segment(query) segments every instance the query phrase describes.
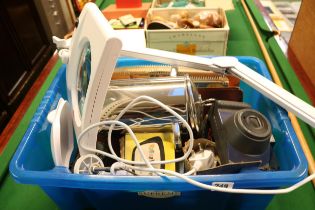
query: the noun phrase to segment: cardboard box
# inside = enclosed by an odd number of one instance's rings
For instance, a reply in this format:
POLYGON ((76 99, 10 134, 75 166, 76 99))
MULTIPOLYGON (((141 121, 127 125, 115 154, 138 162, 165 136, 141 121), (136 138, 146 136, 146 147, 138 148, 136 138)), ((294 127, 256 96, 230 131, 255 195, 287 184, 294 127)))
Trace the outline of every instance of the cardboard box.
MULTIPOLYGON (((161 9, 165 9, 167 4, 168 4, 173 0, 153 0, 151 8, 161 9), (165 7, 161 7, 161 5, 165 5, 165 7)), ((183 8, 186 6, 181 7, 178 6, 174 7, 172 8, 183 8)), ((205 6, 205 2, 204 1, 204 5, 203 7, 205 6)), ((180 1, 179 4, 181 3, 180 1)), ((169 8, 171 8, 170 6, 169 8)))
POLYGON ((130 14, 137 18, 142 18, 146 17, 148 11, 151 5, 151 2, 147 3, 142 3, 142 6, 138 8, 117 8, 115 4, 112 4, 103 10, 102 11, 103 15, 109 20, 111 19, 115 19, 125 15, 130 14))
POLYGON ((171 8, 169 9, 150 9, 147 16, 145 26, 147 47, 152 48, 188 54, 195 55, 226 55, 226 51, 229 31, 229 26, 225 14, 224 10, 220 9, 204 9, 199 8, 195 9, 177 9, 171 8), (188 11, 189 16, 193 16, 198 13, 202 11, 217 11, 223 18, 223 28, 196 29, 172 29, 150 30, 147 29, 148 24, 153 16, 159 16, 165 19, 169 19, 172 14, 179 13, 183 11, 188 11))
MULTIPOLYGON (((234 6, 232 0, 205 0, 203 6, 197 7, 198 8, 221 8, 225 10, 234 10, 234 6)), ((162 9, 160 5, 165 4, 167 4, 172 1, 170 0, 153 0, 151 8, 160 9, 162 9)), ((176 7, 179 8, 186 8, 184 7, 176 7)), ((165 7, 164 8, 165 10, 165 7)))
POLYGON ((233 1, 231 0, 205 0, 205 7, 210 8, 215 8, 219 7, 225 10, 234 10, 234 8, 233 1))

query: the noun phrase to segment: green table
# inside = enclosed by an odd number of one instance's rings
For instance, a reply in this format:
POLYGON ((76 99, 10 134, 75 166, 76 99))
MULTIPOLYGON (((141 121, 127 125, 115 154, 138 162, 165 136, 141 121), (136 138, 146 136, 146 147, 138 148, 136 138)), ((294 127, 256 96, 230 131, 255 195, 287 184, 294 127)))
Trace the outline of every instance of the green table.
MULTIPOLYGON (((9 173, 8 168, 9 162, 12 157, 30 122, 41 100, 61 65, 61 61, 58 61, 36 97, 4 150, 0 156, 0 209, 6 210, 27 209, 59 209, 54 203, 39 187, 35 186, 19 184, 14 181, 9 173)), ((230 32, 227 55, 250 56, 254 56, 263 60, 263 57, 247 18, 242 8, 241 4, 238 0, 234 0, 235 10, 226 12, 230 28, 230 32)), ((247 3, 255 19, 267 48, 270 54, 285 88, 304 100, 310 102, 294 72, 275 40, 272 36, 261 15, 253 1, 247 0, 247 3)), ((310 182, 294 192, 283 195, 276 195, 273 199, 268 208, 269 210, 300 209, 315 209, 315 190, 310 182)), ((302 122, 301 127, 314 155, 315 151, 314 130, 302 122)), ((96 2, 100 8, 104 8, 115 1, 107 1, 97 0, 96 2)))

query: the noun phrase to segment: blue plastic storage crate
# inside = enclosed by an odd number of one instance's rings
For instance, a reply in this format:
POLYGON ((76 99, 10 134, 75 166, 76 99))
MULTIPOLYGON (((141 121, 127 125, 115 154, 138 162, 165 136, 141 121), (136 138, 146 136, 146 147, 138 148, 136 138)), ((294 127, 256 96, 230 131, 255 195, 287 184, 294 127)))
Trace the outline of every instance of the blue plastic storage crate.
MULTIPOLYGON (((206 191, 193 186, 180 179, 173 177, 162 178, 158 177, 107 177, 72 174, 66 168, 55 168, 53 162, 50 149, 50 125, 46 119, 48 112, 55 108, 60 97, 67 99, 65 73, 66 67, 62 66, 42 101, 27 130, 10 164, 10 170, 13 177, 20 183, 39 185, 57 204, 61 209, 172 209, 265 209, 273 195, 251 195, 222 193, 213 191, 206 191), (151 198, 143 196, 143 192, 151 192, 172 192, 173 197, 167 198, 151 198)), ((307 174, 307 164, 295 133, 285 111, 253 89, 245 84, 241 83, 241 87, 244 93, 244 101, 250 103, 253 108, 257 109, 268 117, 273 127, 273 134, 276 140, 274 150, 281 170, 272 172, 271 171, 247 170, 237 174, 194 176, 196 180, 210 184, 214 182, 234 182, 234 188, 247 188, 272 189, 293 184, 304 178, 307 174)), ((270 76, 264 64, 259 59, 248 57, 239 57, 240 61, 270 79, 270 76)), ((119 59, 117 66, 149 65, 153 63, 134 59, 119 59)))

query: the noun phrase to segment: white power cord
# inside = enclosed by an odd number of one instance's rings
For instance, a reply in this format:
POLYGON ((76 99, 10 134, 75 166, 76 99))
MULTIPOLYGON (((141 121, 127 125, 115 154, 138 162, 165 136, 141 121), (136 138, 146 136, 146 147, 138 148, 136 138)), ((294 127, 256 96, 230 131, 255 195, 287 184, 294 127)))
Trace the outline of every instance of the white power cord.
MULTIPOLYGON (((173 163, 183 161, 188 158, 192 150, 193 146, 193 142, 194 137, 193 136, 193 132, 191 128, 185 119, 169 107, 161 102, 151 97, 147 96, 139 96, 130 102, 120 113, 115 119, 117 121, 130 109, 134 107, 140 101, 148 101, 156 104, 174 116, 180 121, 181 121, 186 128, 187 128, 189 135, 189 137, 192 141, 190 141, 189 147, 187 151, 182 157, 172 160, 158 161, 153 161, 149 163, 154 164, 162 164, 173 163)), ((108 145, 110 152, 118 157, 115 152, 112 146, 111 140, 112 138, 111 136, 115 123, 110 126, 108 133, 108 145)), ((127 164, 140 165, 138 164, 144 165, 144 162, 133 161, 129 161, 129 163, 127 164)), ((135 142, 138 139, 134 139, 135 142)))
POLYGON ((315 174, 313 174, 309 176, 297 183, 287 188, 271 190, 248 189, 238 189, 224 188, 205 184, 197 181, 183 174, 178 173, 173 171, 162 169, 158 169, 154 168, 154 169, 145 168, 141 168, 129 165, 126 165, 126 168, 136 170, 141 170, 149 172, 157 172, 172 175, 182 179, 187 182, 193 185, 207 190, 223 192, 229 193, 248 194, 285 194, 291 192, 305 184, 315 178, 315 174))
MULTIPOLYGON (((170 121, 174 120, 171 116, 157 117, 154 116, 139 110, 133 110, 129 109, 131 110, 127 110, 127 112, 132 113, 138 113, 143 115, 146 116, 152 119, 141 119, 137 121, 134 119, 128 119, 134 123, 128 126, 133 127, 139 125, 143 123, 154 121, 154 120, 167 121, 172 122, 170 121)), ((102 110, 101 117, 101 121, 106 120, 111 120, 109 117, 117 108, 131 101, 131 98, 128 98, 128 100, 124 99, 124 102, 122 98, 116 102, 114 102, 110 105, 108 105, 102 110)), ((172 106, 168 105, 168 107, 181 113, 186 113, 186 110, 183 110, 177 107, 172 106)), ((137 106, 145 103, 148 104, 155 104, 154 102, 148 101, 142 101, 134 104, 134 106, 137 106)), ((123 129, 115 125, 115 129, 111 129, 114 130, 119 130, 123 129)), ((108 127, 104 127, 104 129, 109 129, 108 127)), ((149 124, 152 125, 159 125, 157 124, 149 124)))
POLYGON ((129 126, 124 123, 119 121, 112 120, 110 121, 104 121, 96 123, 88 127, 79 135, 78 140, 78 144, 81 148, 91 152, 94 153, 98 153, 106 156, 116 160, 120 162, 132 164, 134 164, 135 161, 131 161, 118 157, 115 153, 114 155, 103 151, 87 147, 88 146, 83 145, 81 140, 84 135, 90 130, 94 128, 102 125, 106 125, 108 124, 113 125, 117 124, 125 128, 130 135, 131 137, 134 141, 136 145, 139 150, 140 155, 144 162, 139 162, 138 164, 146 165, 153 168, 153 167, 150 162, 150 161, 147 160, 139 143, 134 133, 129 126))
MULTIPOLYGON (((187 176, 193 174, 196 169, 191 170, 185 174, 181 174, 173 171, 162 169, 153 168, 152 164, 163 164, 176 162, 185 160, 191 153, 194 139, 192 131, 189 125, 183 118, 170 108, 156 99, 146 96, 140 96, 132 101, 128 106, 124 108, 122 112, 118 115, 116 119, 120 119, 120 118, 128 109, 132 108, 137 101, 142 100, 148 100, 153 102, 157 104, 172 114, 183 123, 183 124, 187 129, 189 133, 191 141, 190 142, 189 148, 185 154, 181 158, 177 158, 173 160, 159 161, 154 161, 150 162, 145 156, 141 147, 135 135, 129 126, 124 123, 117 120, 105 121, 99 122, 92 125, 88 127, 79 135, 78 140, 78 144, 81 148, 94 153, 98 153, 104 155, 113 159, 121 163, 118 168, 150 172, 163 176, 167 174, 175 176, 195 186, 208 190, 230 193, 249 194, 283 194, 291 192, 296 189, 300 187, 315 178, 315 173, 309 176, 297 183, 287 188, 270 190, 248 189, 236 189, 224 188, 210 185, 199 182, 187 176), (109 127, 114 127, 115 125, 119 125, 125 128, 135 143, 139 151, 140 155, 144 162, 138 161, 132 161, 128 160, 118 157, 115 153, 111 154, 103 151, 87 147, 81 141, 82 137, 90 130, 101 125, 112 125, 109 127), (135 165, 147 165, 148 168, 132 166, 135 165), (127 165, 132 164, 134 165, 127 165)), ((109 132, 109 135, 108 142, 111 142, 111 136, 109 132)), ((110 143, 110 150, 114 151, 113 150, 110 143)))

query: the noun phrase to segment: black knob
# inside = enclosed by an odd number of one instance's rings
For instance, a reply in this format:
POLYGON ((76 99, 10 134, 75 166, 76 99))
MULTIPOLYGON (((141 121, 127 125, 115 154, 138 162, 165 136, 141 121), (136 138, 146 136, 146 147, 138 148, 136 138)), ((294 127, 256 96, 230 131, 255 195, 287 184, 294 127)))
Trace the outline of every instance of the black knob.
POLYGON ((271 135, 271 126, 269 122, 266 117, 259 112, 252 109, 243 109, 234 113, 225 123, 224 128, 225 134, 229 143, 236 149, 241 152, 245 154, 249 154, 256 155, 261 154, 267 150, 268 148, 271 135))

